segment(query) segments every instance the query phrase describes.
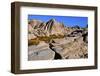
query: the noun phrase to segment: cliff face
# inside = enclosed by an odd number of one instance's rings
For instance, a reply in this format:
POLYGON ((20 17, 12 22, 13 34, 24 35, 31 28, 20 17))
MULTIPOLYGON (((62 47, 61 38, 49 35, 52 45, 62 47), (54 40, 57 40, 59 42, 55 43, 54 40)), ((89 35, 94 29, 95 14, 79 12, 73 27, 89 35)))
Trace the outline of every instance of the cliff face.
POLYGON ((52 19, 46 22, 43 22, 39 20, 33 20, 29 21, 28 26, 28 44, 29 42, 28 51, 28 60, 45 60, 62 59, 73 59, 88 58, 88 30, 87 28, 83 29, 78 26, 74 27, 65 27, 64 24, 59 22, 54 19, 52 19))

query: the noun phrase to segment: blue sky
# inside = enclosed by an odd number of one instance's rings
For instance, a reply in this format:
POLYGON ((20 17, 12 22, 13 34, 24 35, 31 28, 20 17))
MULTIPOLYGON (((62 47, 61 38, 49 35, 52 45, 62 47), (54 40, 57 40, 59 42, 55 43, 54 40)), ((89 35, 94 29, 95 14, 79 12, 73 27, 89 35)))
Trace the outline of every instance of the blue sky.
POLYGON ((62 23, 66 26, 73 27, 71 26, 79 25, 81 27, 86 27, 86 26, 88 23, 88 17, 83 17, 69 16, 60 16, 46 15, 28 15, 28 20, 37 19, 35 20, 40 20, 46 22, 50 20, 51 19, 55 19, 57 21, 62 23))

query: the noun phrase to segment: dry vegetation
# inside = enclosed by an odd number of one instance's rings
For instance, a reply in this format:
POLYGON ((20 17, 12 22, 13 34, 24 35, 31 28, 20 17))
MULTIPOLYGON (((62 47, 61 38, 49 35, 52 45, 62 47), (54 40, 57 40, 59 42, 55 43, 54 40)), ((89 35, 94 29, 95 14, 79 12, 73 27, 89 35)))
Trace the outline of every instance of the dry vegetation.
POLYGON ((64 38, 64 35, 52 35, 48 36, 43 36, 39 37, 29 40, 28 39, 28 43, 29 47, 31 45, 38 45, 40 41, 45 41, 47 43, 51 42, 50 41, 50 40, 58 38, 61 39, 59 38, 64 38))

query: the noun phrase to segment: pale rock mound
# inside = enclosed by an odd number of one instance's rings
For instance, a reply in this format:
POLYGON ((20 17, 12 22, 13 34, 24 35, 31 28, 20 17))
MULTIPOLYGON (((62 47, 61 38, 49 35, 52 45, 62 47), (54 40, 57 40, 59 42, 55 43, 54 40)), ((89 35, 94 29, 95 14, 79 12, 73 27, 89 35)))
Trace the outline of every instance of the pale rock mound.
POLYGON ((55 53, 56 52, 54 52, 50 49, 48 44, 43 41, 41 41, 41 43, 35 46, 33 45, 29 47, 28 48, 28 52, 29 50, 28 55, 28 60, 50 60, 54 59, 55 53))

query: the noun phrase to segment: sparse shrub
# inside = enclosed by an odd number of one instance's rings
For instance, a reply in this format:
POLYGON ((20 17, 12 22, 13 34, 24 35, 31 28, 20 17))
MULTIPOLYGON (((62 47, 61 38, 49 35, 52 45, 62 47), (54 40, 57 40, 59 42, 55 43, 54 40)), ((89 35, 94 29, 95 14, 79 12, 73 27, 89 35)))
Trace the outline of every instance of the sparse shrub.
POLYGON ((56 37, 59 38, 64 38, 64 35, 60 35, 60 34, 56 37))
POLYGON ((54 39, 58 37, 54 34, 49 36, 51 39, 54 39))
POLYGON ((28 40, 28 44, 29 46, 32 45, 38 45, 40 41, 38 40, 40 39, 36 38, 34 39, 28 40))
POLYGON ((28 39, 28 43, 29 47, 31 45, 38 45, 40 41, 45 41, 47 43, 51 42, 50 41, 50 40, 58 38, 64 38, 64 36, 62 35, 53 35, 55 34, 48 36, 40 36, 36 38, 29 40, 28 39))
POLYGON ((50 37, 46 36, 40 36, 42 37, 38 37, 40 41, 50 42, 48 41, 50 41, 50 37))

